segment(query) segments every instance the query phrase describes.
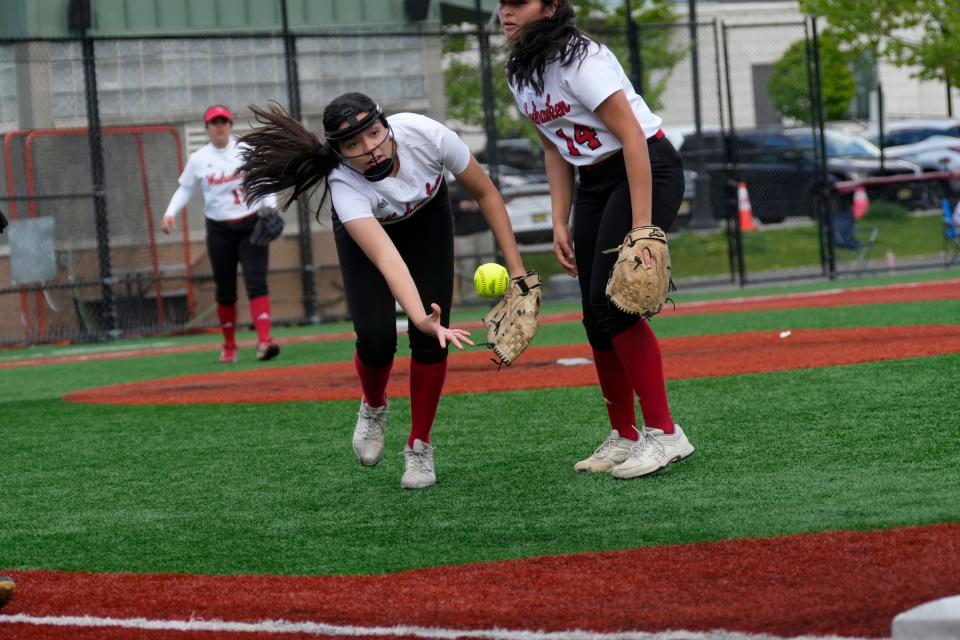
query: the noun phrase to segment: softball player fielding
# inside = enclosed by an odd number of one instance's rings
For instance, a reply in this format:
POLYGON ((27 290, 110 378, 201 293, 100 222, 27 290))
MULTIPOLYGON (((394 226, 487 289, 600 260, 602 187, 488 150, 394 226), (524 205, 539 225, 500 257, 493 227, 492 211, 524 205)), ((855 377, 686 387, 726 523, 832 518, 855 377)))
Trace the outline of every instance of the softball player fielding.
POLYGON ((579 280, 585 327, 613 431, 591 456, 575 464, 577 472, 608 472, 620 479, 648 476, 692 454, 693 448, 680 426, 674 423, 667 401, 660 349, 655 335, 645 319, 619 311, 605 296, 606 281, 618 254, 602 252, 618 246, 631 228, 652 225, 668 230, 677 214, 685 187, 681 158, 660 130, 661 121, 637 94, 612 52, 577 29, 569 0, 499 0, 498 16, 504 33, 513 44, 505 68, 518 107, 536 127, 543 146, 551 199, 555 255, 565 270, 579 280), (634 406, 634 393, 639 398, 645 427, 638 431, 634 406), (579 173, 579 183, 574 194, 574 168, 579 173), (574 211, 572 233, 569 219, 572 202, 574 211))
POLYGON ((362 93, 348 93, 333 100, 323 111, 324 143, 276 104, 267 109, 251 107, 262 126, 241 139, 250 146, 242 154, 243 186, 251 197, 265 197, 290 188, 283 209, 311 187, 323 183, 322 203, 328 193, 332 196, 334 234, 348 306, 357 337, 354 361, 363 395, 352 441, 354 452, 362 466, 375 466, 383 456, 388 407, 386 390, 396 350, 395 299, 409 318, 411 429, 403 451, 406 464, 400 487, 416 490, 436 483, 431 433, 447 371, 447 345, 473 344, 467 331, 448 328, 453 289, 453 219, 444 174, 447 169, 475 197, 503 253, 511 276, 518 279, 526 274, 501 195, 460 138, 443 124, 418 114, 399 113, 386 117, 375 102, 362 93))
POLYGON ((275 206, 276 199, 272 195, 247 205, 242 185, 242 174, 238 172, 242 147, 232 135, 234 115, 224 105, 213 105, 205 111, 203 118, 210 142, 192 154, 179 178, 179 185, 164 214, 161 227, 165 234, 176 229, 176 217, 189 201, 197 185, 201 186, 204 198, 207 248, 213 271, 218 318, 224 341, 220 357, 220 362, 233 363, 237 358, 236 330, 237 266, 241 265, 252 317, 257 335, 256 359, 269 360, 279 355, 280 347, 270 339, 270 302, 267 283, 269 252, 268 244, 250 242, 261 215, 267 215, 275 206))

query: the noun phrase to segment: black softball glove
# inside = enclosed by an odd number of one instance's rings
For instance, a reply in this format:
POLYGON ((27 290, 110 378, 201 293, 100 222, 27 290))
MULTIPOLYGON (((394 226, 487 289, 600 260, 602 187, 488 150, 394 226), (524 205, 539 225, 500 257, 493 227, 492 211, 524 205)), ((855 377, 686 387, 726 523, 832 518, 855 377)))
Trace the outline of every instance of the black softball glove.
POLYGON ((281 216, 272 208, 266 208, 261 211, 256 225, 250 236, 250 242, 257 246, 265 246, 281 235, 284 227, 284 222, 281 216))
POLYGON ((5 216, 0 211, 0 233, 3 233, 7 225, 8 227, 8 222, 5 216))

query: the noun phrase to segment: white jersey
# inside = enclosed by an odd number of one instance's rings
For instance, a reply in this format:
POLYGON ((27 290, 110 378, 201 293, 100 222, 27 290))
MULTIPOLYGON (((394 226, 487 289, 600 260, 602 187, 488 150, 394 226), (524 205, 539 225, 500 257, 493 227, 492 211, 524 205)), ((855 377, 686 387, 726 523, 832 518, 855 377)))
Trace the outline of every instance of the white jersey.
MULTIPOLYGON (((218 221, 228 221, 246 217, 260 208, 260 202, 249 205, 244 202, 245 194, 241 186, 243 175, 237 171, 241 163, 239 152, 243 147, 231 136, 226 147, 221 149, 209 143, 192 154, 179 178, 179 186, 191 193, 197 184, 201 185, 204 198, 204 213, 207 218, 218 221)), ((267 198, 266 205, 275 206, 275 197, 267 198)))
POLYGON ((610 132, 595 113, 596 108, 615 92, 622 90, 647 137, 653 136, 659 129, 663 120, 651 111, 642 98, 635 91, 617 59, 607 47, 592 41, 582 62, 576 60, 564 67, 555 61, 546 65, 543 76, 543 93, 537 93, 535 88, 525 85, 519 92, 512 82, 510 87, 519 108, 548 140, 553 141, 565 159, 572 165, 579 166, 595 164, 622 149, 621 141, 610 132))
POLYGON ((467 168, 471 155, 465 143, 449 128, 427 117, 412 113, 397 113, 387 118, 395 140, 399 167, 397 175, 375 182, 367 180, 362 174, 343 164, 336 167, 328 177, 334 209, 341 222, 373 216, 385 225, 408 217, 431 200, 439 188, 445 169, 457 176, 467 168))

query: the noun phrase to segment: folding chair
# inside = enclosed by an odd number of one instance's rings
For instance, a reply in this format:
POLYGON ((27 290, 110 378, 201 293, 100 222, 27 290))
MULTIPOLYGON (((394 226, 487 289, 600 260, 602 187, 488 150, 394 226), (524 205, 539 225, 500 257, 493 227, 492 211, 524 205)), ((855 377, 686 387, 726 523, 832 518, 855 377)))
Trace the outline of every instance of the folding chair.
POLYGON ((850 210, 833 213, 832 222, 834 247, 844 249, 848 249, 854 252, 851 262, 852 270, 859 275, 865 271, 867 258, 875 244, 879 233, 879 227, 875 226, 871 227, 866 238, 858 237, 856 229, 856 220, 850 210))

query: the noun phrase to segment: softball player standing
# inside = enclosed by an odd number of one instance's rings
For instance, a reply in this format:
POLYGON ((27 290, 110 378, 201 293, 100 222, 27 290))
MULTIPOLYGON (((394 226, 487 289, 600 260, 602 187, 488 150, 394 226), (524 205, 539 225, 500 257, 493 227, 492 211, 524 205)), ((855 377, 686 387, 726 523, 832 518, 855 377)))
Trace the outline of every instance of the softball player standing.
POLYGON ((447 169, 475 197, 503 253, 512 278, 526 275, 501 195, 458 136, 439 122, 411 112, 385 116, 375 102, 362 93, 348 93, 333 100, 324 110, 325 143, 276 105, 267 110, 251 106, 262 126, 241 139, 250 147, 243 154, 244 187, 252 198, 291 189, 283 209, 309 188, 324 182, 323 201, 330 192, 333 208, 333 229, 348 306, 357 337, 354 361, 363 395, 351 444, 361 465, 375 466, 383 455, 388 406, 386 390, 396 350, 395 300, 409 318, 411 431, 404 447, 405 468, 400 487, 417 490, 437 482, 430 436, 447 371, 447 345, 473 344, 465 330, 448 328, 453 288, 453 220, 444 174, 447 169))
POLYGON ((270 303, 267 281, 269 251, 268 242, 250 241, 260 216, 272 211, 276 200, 272 195, 250 205, 246 202, 239 171, 241 147, 232 135, 233 115, 224 105, 214 105, 207 109, 203 117, 210 142, 192 154, 179 178, 179 187, 172 197, 162 219, 162 230, 167 233, 176 228, 176 216, 185 207, 198 183, 203 191, 207 249, 213 270, 218 317, 224 341, 219 361, 232 364, 237 358, 236 330, 237 264, 241 266, 258 341, 256 356, 258 360, 270 360, 279 354, 279 346, 270 339, 270 303))
POLYGON ((499 0, 498 16, 504 33, 513 44, 504 69, 518 106, 536 127, 544 148, 547 177, 550 184, 555 254, 565 270, 579 280, 585 327, 613 431, 591 456, 575 464, 577 472, 608 472, 621 479, 649 476, 695 451, 680 426, 674 423, 667 401, 660 348, 652 330, 645 319, 619 311, 605 296, 606 282, 618 254, 602 252, 618 246, 633 227, 655 225, 668 230, 677 214, 685 187, 681 159, 660 128, 661 121, 638 96, 613 53, 577 29, 569 0, 499 0), (638 396, 645 427, 638 431, 633 396, 638 396), (574 169, 580 181, 574 193, 574 169), (571 202, 573 206, 572 232, 570 224, 571 202))

